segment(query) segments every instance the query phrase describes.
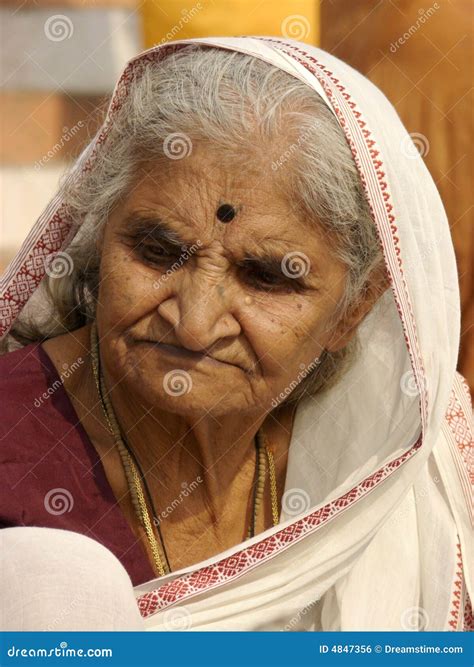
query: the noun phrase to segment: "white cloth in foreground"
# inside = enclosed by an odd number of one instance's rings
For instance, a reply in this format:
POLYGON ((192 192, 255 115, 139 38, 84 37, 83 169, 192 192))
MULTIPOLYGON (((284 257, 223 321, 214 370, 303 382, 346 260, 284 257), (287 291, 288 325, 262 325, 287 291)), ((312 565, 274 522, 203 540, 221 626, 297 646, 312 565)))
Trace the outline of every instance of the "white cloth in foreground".
POLYGON ((0 600, 0 630, 5 631, 81 631, 144 630, 144 625, 136 604, 130 577, 118 559, 106 548, 93 539, 72 531, 37 527, 14 527, 0 530, 0 600))
MULTIPOLYGON (((300 42, 267 37, 188 39, 157 46, 131 60, 116 86, 106 122, 79 159, 70 177, 78 179, 107 139, 107 129, 129 88, 131 79, 175 49, 198 44, 241 51, 260 58, 302 80, 322 96, 336 116, 352 150, 380 238, 391 286, 364 322, 360 331, 361 355, 345 378, 322 397, 306 400, 298 406, 290 447, 285 500, 279 525, 211 559, 134 588, 147 630, 170 629, 170 612, 191 630, 258 630, 281 629, 334 630, 458 630, 472 626, 472 479, 468 471, 469 459, 472 471, 472 411, 466 384, 456 370, 460 333, 460 314, 458 276, 447 219, 435 185, 390 102, 365 77, 326 52, 300 42)), ((42 277, 41 258, 67 248, 77 231, 63 209, 60 190, 39 220, 6 274, 2 330, 6 332, 42 277), (25 272, 32 277, 25 286, 25 272)))

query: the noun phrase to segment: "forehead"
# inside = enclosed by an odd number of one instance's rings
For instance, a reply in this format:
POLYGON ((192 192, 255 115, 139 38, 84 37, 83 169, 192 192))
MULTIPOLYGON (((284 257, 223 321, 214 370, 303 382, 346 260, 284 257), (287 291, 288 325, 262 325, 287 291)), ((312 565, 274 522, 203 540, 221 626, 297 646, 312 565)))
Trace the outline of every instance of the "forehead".
POLYGON ((315 222, 306 220, 299 211, 297 200, 289 201, 282 187, 282 175, 275 175, 271 168, 271 159, 257 154, 246 158, 237 158, 198 147, 181 160, 168 159, 160 162, 143 164, 122 209, 123 217, 133 212, 146 216, 154 214, 190 241, 200 239, 204 244, 217 239, 230 249, 235 249, 243 244, 247 247, 270 241, 277 247, 293 249, 303 246, 316 250, 320 247, 322 234, 315 222), (216 216, 217 209, 223 204, 230 204, 238 211, 231 223, 222 223, 216 216))

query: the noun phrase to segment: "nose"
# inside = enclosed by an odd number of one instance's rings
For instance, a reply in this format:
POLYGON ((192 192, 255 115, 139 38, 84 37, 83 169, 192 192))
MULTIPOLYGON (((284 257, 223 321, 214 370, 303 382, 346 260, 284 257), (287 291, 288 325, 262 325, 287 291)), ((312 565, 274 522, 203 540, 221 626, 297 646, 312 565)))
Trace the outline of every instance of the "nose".
POLYGON ((158 305, 158 313, 172 328, 177 344, 193 351, 208 351, 219 339, 239 336, 241 327, 234 314, 237 296, 235 288, 232 284, 232 277, 228 275, 229 263, 221 257, 213 259, 198 257, 194 267, 186 267, 175 283, 175 288, 170 296, 158 305))

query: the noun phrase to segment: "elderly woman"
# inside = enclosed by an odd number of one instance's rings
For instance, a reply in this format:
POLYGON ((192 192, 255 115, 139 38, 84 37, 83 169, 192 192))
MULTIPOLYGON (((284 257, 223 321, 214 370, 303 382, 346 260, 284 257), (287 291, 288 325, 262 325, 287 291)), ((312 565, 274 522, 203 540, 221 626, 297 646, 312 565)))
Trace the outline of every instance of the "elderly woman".
POLYGON ((80 157, 6 273, 2 312, 7 354, 2 357, 3 423, 1 505, 6 629, 104 629, 461 630, 469 626, 471 588, 467 460, 471 440, 469 397, 456 365, 459 336, 457 275, 447 221, 433 182, 391 105, 365 78, 327 53, 292 40, 241 37, 185 40, 153 48, 129 63, 117 85, 103 127, 80 157))

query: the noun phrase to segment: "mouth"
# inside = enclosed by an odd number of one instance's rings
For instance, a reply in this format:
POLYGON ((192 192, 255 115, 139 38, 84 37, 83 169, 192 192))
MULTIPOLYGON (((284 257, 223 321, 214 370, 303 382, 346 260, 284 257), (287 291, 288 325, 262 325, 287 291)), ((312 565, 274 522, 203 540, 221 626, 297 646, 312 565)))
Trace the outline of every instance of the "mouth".
POLYGON ((158 350, 168 356, 181 359, 180 360, 192 362, 202 362, 217 366, 234 366, 240 369, 240 366, 226 362, 220 361, 209 355, 189 350, 185 348, 149 340, 140 340, 139 343, 144 344, 158 350))

